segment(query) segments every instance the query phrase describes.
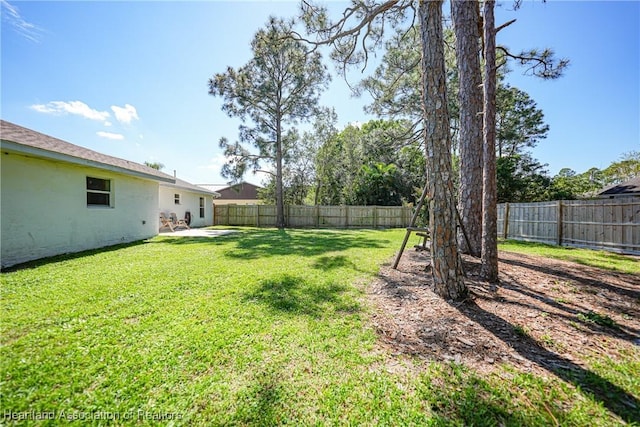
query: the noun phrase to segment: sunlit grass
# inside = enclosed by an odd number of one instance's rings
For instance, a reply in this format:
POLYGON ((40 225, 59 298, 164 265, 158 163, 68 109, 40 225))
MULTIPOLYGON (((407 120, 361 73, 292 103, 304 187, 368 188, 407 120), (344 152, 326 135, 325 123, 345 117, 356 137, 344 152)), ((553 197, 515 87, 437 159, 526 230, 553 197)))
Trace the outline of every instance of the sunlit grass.
POLYGON ((181 414, 180 423, 202 425, 249 424, 270 425, 348 419, 373 422, 377 412, 392 411, 395 421, 420 422, 429 418, 416 401, 407 401, 393 377, 370 372, 369 367, 382 356, 371 352, 377 336, 365 323, 367 312, 362 299, 362 286, 353 285, 373 276, 396 249, 403 231, 298 231, 254 230, 214 239, 156 238, 145 244, 54 260, 2 275, 2 344, 1 351, 3 411, 62 411, 69 412, 106 411, 121 414, 181 414))
MULTIPOLYGON (((620 419, 602 407, 601 403, 562 381, 503 371, 489 377, 455 365, 407 360, 420 374, 391 372, 385 368, 387 361, 396 357, 381 351, 369 320, 371 313, 363 294, 364 285, 398 249, 405 230, 308 230, 238 229, 238 233, 213 239, 158 237, 147 242, 44 260, 2 275, 0 371, 3 425, 60 425, 69 417, 86 417, 77 425, 285 425, 555 425, 621 425, 620 419), (40 421, 27 418, 39 413, 54 413, 56 420, 40 421), (12 420, 5 414, 29 414, 25 420, 12 420), (112 421, 96 420, 99 415, 119 417, 112 421)), ((638 381, 626 378, 638 374, 638 365, 619 361, 608 373, 606 361, 597 361, 600 375, 632 392, 638 381)))

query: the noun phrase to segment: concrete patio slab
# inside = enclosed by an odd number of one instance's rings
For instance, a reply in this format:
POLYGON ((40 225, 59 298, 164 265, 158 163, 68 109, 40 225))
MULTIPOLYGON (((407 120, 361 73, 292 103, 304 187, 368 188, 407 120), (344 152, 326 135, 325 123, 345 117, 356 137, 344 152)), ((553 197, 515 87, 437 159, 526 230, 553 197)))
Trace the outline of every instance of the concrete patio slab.
POLYGON ((159 233, 160 236, 183 237, 206 237, 211 238, 225 235, 235 233, 238 231, 234 230, 222 230, 200 229, 195 229, 181 230, 177 230, 173 232, 163 232, 159 233))

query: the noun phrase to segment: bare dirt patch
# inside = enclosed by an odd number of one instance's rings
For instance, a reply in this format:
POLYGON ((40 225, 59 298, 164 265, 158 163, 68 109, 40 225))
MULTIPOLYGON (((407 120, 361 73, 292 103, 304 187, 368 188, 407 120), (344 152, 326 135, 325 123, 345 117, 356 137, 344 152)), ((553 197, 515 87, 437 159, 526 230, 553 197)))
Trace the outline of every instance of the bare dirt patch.
POLYGON ((381 345, 395 356, 414 356, 420 359, 446 362, 453 361, 466 365, 481 373, 494 371, 500 364, 508 364, 520 371, 543 375, 551 374, 567 379, 591 374, 587 366, 589 359, 610 357, 615 360, 623 353, 640 355, 640 277, 612 272, 569 262, 507 252, 500 252, 498 286, 491 286, 478 280, 480 261, 471 257, 463 257, 470 294, 466 301, 459 303, 448 303, 434 294, 430 271, 424 269, 429 263, 429 252, 407 250, 396 271, 389 265, 383 266, 378 279, 367 288, 367 295, 374 307, 373 324, 379 334, 381 345))

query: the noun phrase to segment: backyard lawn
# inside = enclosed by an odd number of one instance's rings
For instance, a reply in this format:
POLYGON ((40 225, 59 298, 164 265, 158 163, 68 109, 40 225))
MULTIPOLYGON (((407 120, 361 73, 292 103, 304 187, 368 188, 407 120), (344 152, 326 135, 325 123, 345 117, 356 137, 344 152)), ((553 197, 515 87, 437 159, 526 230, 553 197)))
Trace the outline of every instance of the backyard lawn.
MULTIPOLYGON (((390 263, 404 236, 404 230, 306 230, 240 229, 233 234, 212 238, 157 237, 149 241, 42 261, 2 274, 0 373, 4 425, 59 425, 66 420, 80 420, 79 425, 282 425, 622 425, 626 422, 640 423, 640 340, 626 352, 617 352, 615 361, 597 355, 581 368, 586 372, 597 371, 600 379, 613 388, 609 398, 592 393, 579 382, 553 373, 527 372, 497 360, 487 372, 454 360, 425 357, 382 345, 381 329, 374 322, 378 308, 369 298, 369 284, 377 280, 381 265, 390 263), (606 400, 622 399, 618 406, 606 400)), ((629 275, 638 264, 633 258, 621 257, 621 261, 631 263, 614 274, 629 275)), ((626 330, 638 339, 639 330, 626 330)))

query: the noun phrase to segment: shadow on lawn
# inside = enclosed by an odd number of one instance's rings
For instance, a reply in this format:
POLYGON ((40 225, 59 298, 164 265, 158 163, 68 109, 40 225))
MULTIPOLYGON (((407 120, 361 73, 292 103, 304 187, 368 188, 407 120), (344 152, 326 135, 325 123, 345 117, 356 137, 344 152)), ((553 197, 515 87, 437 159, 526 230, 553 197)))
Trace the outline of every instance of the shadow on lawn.
POLYGON ((545 348, 527 336, 523 336, 514 332, 514 326, 500 317, 483 309, 473 302, 467 302, 455 308, 468 318, 482 326, 488 331, 507 344, 523 357, 550 371, 563 380, 573 384, 581 390, 590 393, 596 401, 601 402, 604 406, 627 422, 640 422, 640 401, 620 387, 595 373, 578 365, 567 359, 545 348))
MULTIPOLYGON (((520 293, 540 302, 565 312, 574 317, 565 316, 567 319, 580 323, 594 332, 614 336, 634 343, 640 340, 640 331, 619 325, 614 322, 608 326, 599 324, 593 321, 587 321, 592 313, 581 307, 582 311, 568 306, 564 303, 549 297, 542 293, 536 292, 520 284, 516 278, 510 277, 508 282, 502 282, 500 287, 520 293)), ((640 292, 635 290, 640 286, 640 280, 631 275, 619 274, 628 283, 628 287, 623 287, 590 278, 587 272, 583 275, 548 266, 543 266, 530 262, 502 259, 501 262, 541 272, 547 275, 574 282, 575 285, 584 291, 597 293, 603 290, 614 293, 623 298, 633 301, 640 301, 640 292)), ((619 306, 609 303, 610 308, 622 313, 633 312, 633 308, 619 306)), ((607 302, 612 299, 606 298, 607 302)))
POLYGON ((243 425, 264 425, 266 426, 282 424, 286 419, 283 415, 282 408, 286 406, 287 400, 285 390, 279 379, 283 373, 277 372, 268 365, 261 371, 257 373, 252 383, 245 389, 240 392, 236 399, 236 410, 232 417, 233 423, 243 425))
MULTIPOLYGON (((497 315, 484 309, 471 300, 455 307, 469 319, 477 323, 496 337, 506 343, 523 357, 551 372, 563 380, 573 384, 580 389, 589 393, 609 410, 628 422, 640 422, 640 401, 620 387, 595 373, 549 350, 527 335, 517 334, 514 325, 497 315)), ((539 302, 564 311, 567 315, 556 315, 581 324, 598 333, 610 335, 633 342, 637 341, 637 331, 630 328, 626 330, 618 325, 607 327, 585 320, 587 313, 570 307, 541 293, 529 289, 518 281, 517 277, 509 277, 509 282, 501 281, 500 287, 520 293, 539 302)), ((629 288, 591 279, 587 274, 572 273, 559 268, 540 265, 534 262, 519 261, 500 258, 500 262, 506 263, 560 278, 574 281, 577 286, 606 290, 628 298, 639 299, 640 294, 632 288, 638 280, 630 275, 623 275, 630 284, 629 288)), ((472 275, 479 273, 477 263, 473 265, 465 264, 465 270, 472 275)), ((540 306, 539 311, 545 311, 540 306)), ((525 255, 521 259, 527 259, 525 255)))
MULTIPOLYGON (((584 275, 578 275, 567 271, 563 269, 540 265, 533 261, 527 262, 501 258, 500 262, 522 267, 538 271, 548 275, 555 276, 561 279, 571 280, 579 282, 583 285, 587 285, 597 289, 604 289, 618 294, 622 296, 631 298, 637 301, 640 300, 640 291, 636 290, 640 284, 640 279, 632 274, 618 273, 611 272, 611 275, 618 275, 618 277, 624 277, 630 284, 629 288, 620 287, 612 284, 591 279, 586 271, 584 275)), ((519 255, 523 259, 527 259, 526 255, 519 255)))
POLYGON ((245 303, 255 302, 265 304, 270 308, 277 311, 298 315, 304 315, 318 318, 334 312, 358 312, 361 308, 356 300, 352 300, 347 296, 343 295, 348 288, 334 283, 313 285, 300 277, 289 275, 283 275, 276 278, 262 280, 255 291, 247 294, 243 298, 245 303))
MULTIPOLYGON (((378 238, 374 239, 361 235, 358 231, 314 230, 261 230, 244 234, 238 238, 235 248, 226 251, 224 255, 231 258, 252 259, 284 255, 315 256, 330 252, 342 251, 354 248, 381 248, 385 242, 378 238)), ((333 260, 325 268, 335 268, 340 261, 333 260)), ((319 263, 317 268, 323 268, 319 263)))
POLYGON ((124 243, 78 252, 57 255, 26 262, 8 267, 1 270, 2 273, 35 268, 46 265, 60 262, 82 258, 95 255, 119 250, 125 248, 138 246, 146 243, 148 241, 142 240, 128 243, 124 243))
POLYGON ((313 267, 320 270, 327 271, 339 268, 347 267, 354 270, 358 270, 357 266, 350 260, 346 256, 340 255, 335 256, 321 256, 313 263, 313 267))
MULTIPOLYGON (((580 249, 567 246, 561 246, 563 254, 562 257, 554 253, 547 255, 544 250, 549 248, 552 252, 558 250, 558 246, 535 242, 530 242, 518 240, 502 240, 505 244, 504 250, 507 252, 514 252, 519 253, 517 247, 539 249, 542 251, 537 256, 548 256, 553 259, 572 262, 590 267, 599 268, 604 268, 600 264, 589 259, 573 255, 572 251, 580 249), (516 249, 510 249, 510 246, 514 246, 516 249)), ((611 263, 611 271, 626 274, 613 264, 615 262, 627 262, 631 260, 638 259, 638 257, 634 255, 619 254, 614 252, 609 252, 601 249, 597 258, 611 263)))
POLYGON ((524 412, 513 406, 511 397, 508 390, 495 386, 464 366, 456 363, 432 365, 421 379, 421 386, 419 390, 420 397, 428 402, 434 414, 434 425, 439 426, 461 425, 512 426, 538 426, 548 424, 549 420, 542 415, 534 411, 524 412))
MULTIPOLYGON (((342 251, 354 248, 379 248, 390 241, 378 238, 374 239, 361 234, 358 230, 341 230, 329 229, 325 230, 285 229, 261 229, 222 235, 214 238, 204 237, 184 237, 162 236, 153 240, 152 243, 165 243, 181 245, 192 244, 227 245, 231 247, 222 254, 227 257, 246 260, 285 255, 315 256, 330 252, 342 251), (229 241, 235 244, 229 245, 229 241)), ((324 269, 338 268, 341 261, 337 259, 332 259, 324 266, 321 261, 316 264, 315 268, 324 269)))
MULTIPOLYGON (((468 329, 486 331, 510 347, 521 357, 543 368, 560 379, 576 387, 578 391, 587 395, 614 414, 629 423, 640 423, 640 399, 613 382, 559 354, 551 351, 529 336, 518 332, 516 325, 507 321, 495 313, 478 305, 473 300, 460 304, 450 304, 454 309, 471 322, 467 322, 458 316, 438 320, 438 322, 423 320, 423 324, 415 327, 417 332, 415 340, 411 334, 406 337, 400 333, 391 339, 394 350, 411 355, 424 354, 429 358, 433 357, 435 348, 439 348, 449 355, 452 350, 460 354, 466 351, 448 342, 446 334, 460 325, 469 323, 468 329), (423 331, 432 333, 422 335, 423 331)), ((515 422, 522 414, 505 410, 501 405, 493 404, 509 398, 502 395, 498 389, 489 389, 489 384, 475 374, 467 372, 455 380, 461 383, 452 385, 445 379, 435 384, 436 389, 426 388, 427 397, 436 412, 466 424, 475 424, 480 419, 487 419, 487 426, 499 423, 531 425, 544 425, 545 421, 515 422), (470 408, 477 407, 484 413, 484 417, 476 417, 470 408), (452 404, 446 399, 458 399, 452 404)), ((427 284, 432 289, 430 282, 417 272, 417 268, 399 277, 383 277, 383 292, 400 306, 425 297, 413 290, 416 284, 427 284)), ((569 321, 578 321, 601 333, 607 333, 625 339, 634 338, 628 332, 618 329, 585 323, 578 316, 581 312, 565 306, 541 293, 531 292, 513 276, 508 283, 501 283, 501 287, 511 289, 529 296, 540 304, 536 309, 542 312, 544 303, 563 309, 567 314, 562 317, 569 321)), ((561 405, 552 407, 560 425, 564 425, 564 413, 561 405)), ((465 262, 465 271, 472 277, 480 264, 465 262)), ((490 289, 484 289, 476 298, 493 299, 490 289)), ((622 295, 633 296, 634 292, 623 289, 622 295)), ((546 267, 526 265, 527 268, 542 269, 546 267)), ((540 414, 551 413, 549 408, 545 407, 540 414)), ((443 299, 433 304, 444 304, 443 299)), ((583 281, 581 277, 575 276, 576 280, 583 281)), ((589 285, 598 286, 594 282, 589 285)))

